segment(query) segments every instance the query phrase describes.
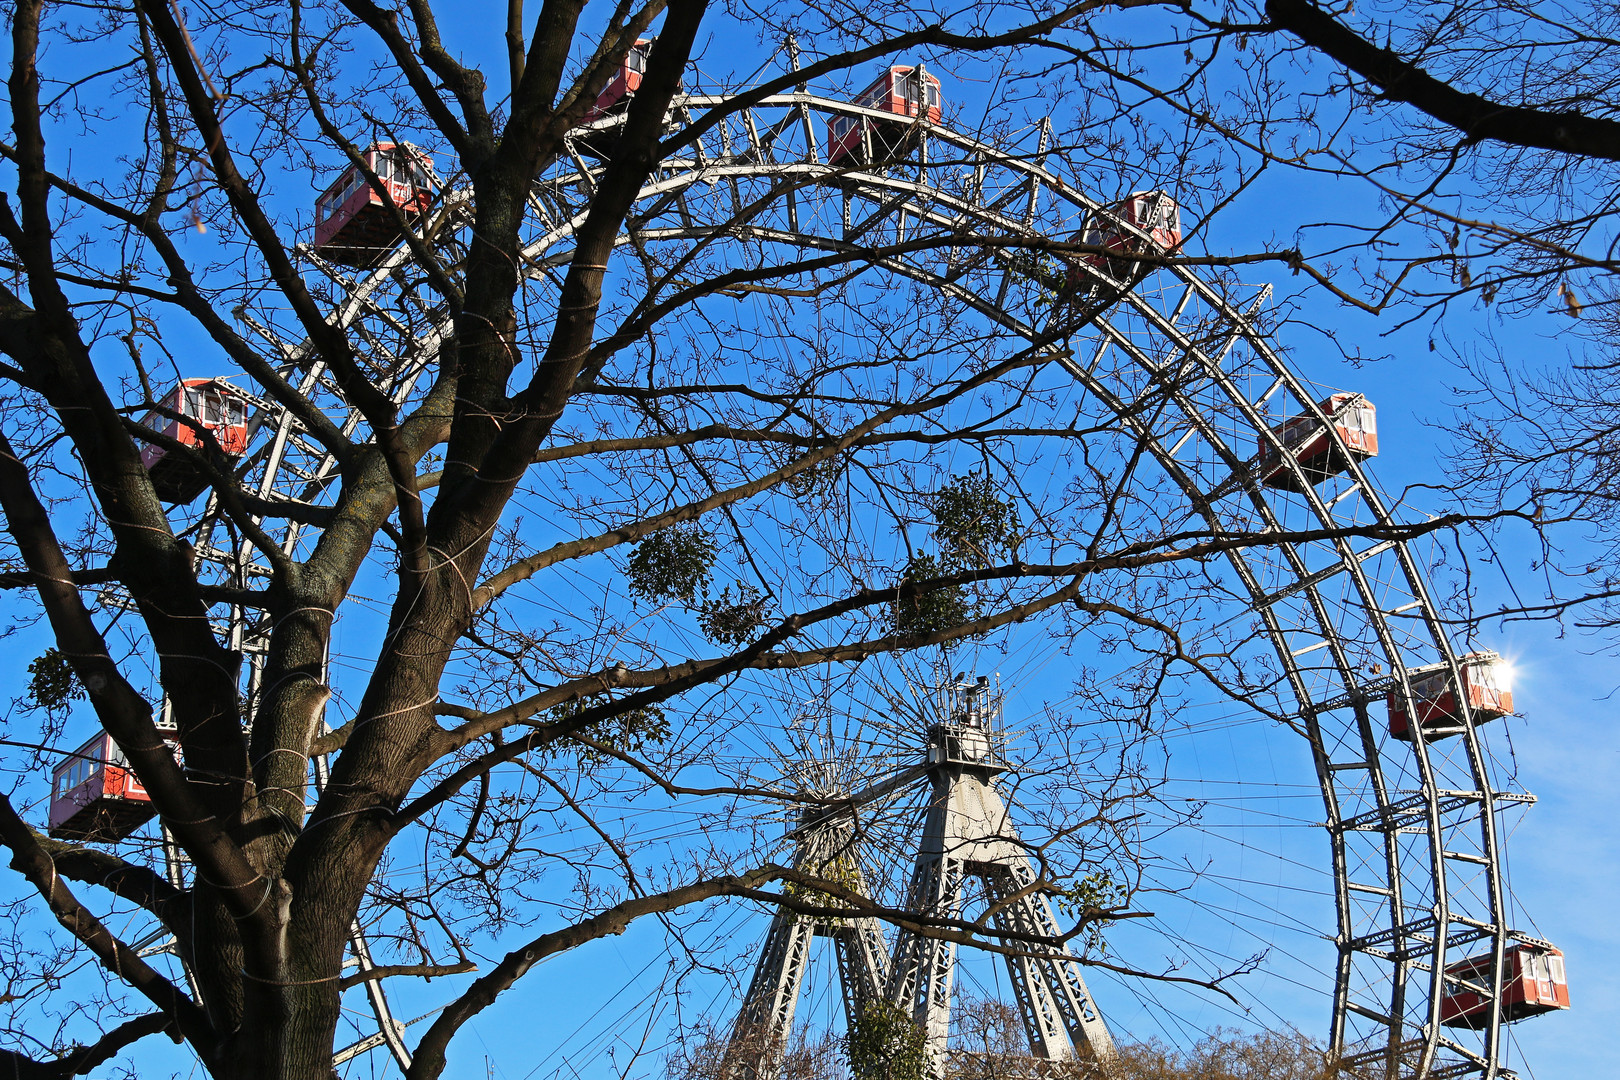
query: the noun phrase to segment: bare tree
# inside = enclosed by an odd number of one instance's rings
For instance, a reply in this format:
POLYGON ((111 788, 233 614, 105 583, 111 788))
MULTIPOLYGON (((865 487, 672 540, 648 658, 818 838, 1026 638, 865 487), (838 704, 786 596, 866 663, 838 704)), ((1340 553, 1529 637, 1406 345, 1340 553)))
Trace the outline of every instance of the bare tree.
POLYGON ((1227 1030, 1216 1030, 1188 1051, 1174 1051, 1152 1041, 1125 1048, 1115 1072, 1109 1074, 1125 1080, 1269 1080, 1331 1080, 1335 1077, 1356 1076, 1354 1071, 1337 1067, 1329 1054, 1299 1032, 1268 1031, 1247 1035, 1227 1030))
POLYGON ((1214 1029, 1192 1047, 1178 1050, 1152 1040, 1123 1044, 1109 1061, 1038 1062, 1030 1058, 1018 1013, 1001 1002, 973 998, 961 1004, 962 1028, 953 1062, 953 1075, 964 1080, 990 1080, 1002 1077, 1050 1077, 1054 1080, 1083 1080, 1099 1077, 1115 1080, 1329 1080, 1353 1074, 1335 1067, 1331 1054, 1300 1032, 1275 1030, 1244 1033, 1226 1029, 1214 1029))
MULTIPOLYGON (((1331 1054, 1298 1031, 1273 1030, 1248 1033, 1216 1028, 1190 1048, 1176 1049, 1153 1040, 1120 1044, 1107 1063, 1090 1060, 1048 1061, 1032 1057, 1017 1009, 1001 1001, 963 996, 956 1010, 958 1025, 944 1075, 956 1080, 1099 1080, 1329 1080, 1358 1074, 1336 1066, 1331 1054)), ((801 1027, 784 1059, 783 1075, 799 1080, 833 1080, 846 1074, 831 1035, 801 1027)), ((669 1075, 684 1080, 714 1080, 725 1075, 715 1054, 718 1043, 711 1038, 693 1041, 694 1052, 672 1059, 669 1075)), ((882 1066, 869 1062, 864 1075, 883 1075, 882 1066)), ((911 1072, 898 1075, 917 1075, 915 1062, 911 1072)))
MULTIPOLYGON (((813 80, 849 80, 901 53, 1039 74, 1058 37, 1084 42, 1100 5, 983 4, 959 11, 833 5, 773 16, 800 24, 792 62, 758 77, 703 73, 702 42, 718 53, 745 28, 698 2, 622 4, 592 20, 571 0, 511 6, 500 78, 465 59, 426 0, 395 9, 365 1, 205 12, 189 27, 163 2, 53 6, 22 0, 12 12, 12 61, 0 346, 8 360, 0 471, 10 610, 38 627, 29 692, 44 725, 12 761, 34 777, 0 805, 0 841, 58 933, 3 945, 9 981, 7 1065, 20 1077, 82 1074, 158 1032, 186 1042, 211 1076, 328 1077, 343 996, 386 980, 477 972, 411 1045, 411 1078, 440 1076, 456 1032, 553 954, 730 897, 821 912, 866 909, 934 935, 1041 948, 984 923, 930 922, 778 861, 754 797, 805 804, 749 730, 787 727, 774 705, 870 688, 886 656, 1041 627, 1061 640, 1092 631, 1141 660, 1141 681, 1104 721, 1128 724, 1159 709, 1167 672, 1191 669, 1260 710, 1282 678, 1242 660, 1261 631, 1212 620, 1227 637, 1201 649, 1192 608, 1227 598, 1207 565, 1230 550, 1361 537, 1399 541, 1460 519, 1287 532, 1249 513, 1196 517, 1144 479, 1148 426, 1198 380, 1183 364, 1121 401, 1075 397, 1067 346, 1121 290, 1069 284, 1119 251, 1026 232, 966 236, 943 214, 890 214, 814 249, 759 224, 837 204, 841 169, 913 166, 917 140, 902 124, 841 165, 750 175, 801 117, 760 133, 746 110, 813 80), (119 846, 41 832, 39 769, 78 745, 89 713, 141 784, 160 825, 119 846), (308 177, 346 170, 384 241, 338 245, 307 232, 308 177), (706 827, 680 850, 632 839, 621 809, 636 800, 691 805, 706 827), (1025 341, 959 299, 972 276, 1002 279, 1003 301, 1045 327, 1025 341), (171 936, 183 968, 167 968, 114 931, 136 912, 171 936), (657 185, 735 138, 725 173, 667 195, 657 185), (639 41, 652 37, 635 94, 601 103, 639 41), (388 952, 386 964, 344 967, 358 920, 388 952), (224 422, 170 389, 186 377, 236 376, 207 388, 224 422), (933 287, 894 271, 921 251, 950 269, 933 287), (494 935, 540 922, 546 930, 479 964, 494 935), (57 978, 67 955, 93 959, 91 971, 57 978)), ((1047 888, 1132 854, 1127 801, 1152 791, 1098 754, 1100 796, 1066 768, 1045 779, 1079 793, 1035 843, 1047 888)), ((1185 353, 1230 345, 1231 324, 1189 326, 1185 353)), ((1139 254, 1138 279, 1162 265, 1278 260, 1139 254)), ((1043 156, 1109 157, 1091 136, 1040 147, 1043 156)), ((964 205, 991 204, 967 157, 957 163, 964 205)), ((1128 912, 1083 909, 1070 935, 1128 912)), ((1084 123, 1131 126, 1126 108, 1084 123)), ((1005 108, 982 133, 1013 135, 1005 108)), ((1239 460, 1232 491, 1256 484, 1239 460)))

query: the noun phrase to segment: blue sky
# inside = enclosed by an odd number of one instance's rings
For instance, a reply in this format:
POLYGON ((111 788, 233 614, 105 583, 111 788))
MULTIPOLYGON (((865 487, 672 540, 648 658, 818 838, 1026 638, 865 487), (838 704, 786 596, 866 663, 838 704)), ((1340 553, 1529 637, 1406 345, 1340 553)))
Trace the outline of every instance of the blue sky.
MULTIPOLYGON (((1516 702, 1524 717, 1502 721, 1491 736, 1511 739, 1522 785, 1540 800, 1514 824, 1509 844, 1511 887, 1532 929, 1567 952, 1575 1008, 1519 1025, 1513 1031, 1534 1076, 1548 1078, 1599 1075, 1608 1064, 1605 1019, 1620 1009, 1620 942, 1607 913, 1620 884, 1613 818, 1620 809, 1620 747, 1610 695, 1620 687, 1620 668, 1595 640, 1542 623, 1492 627, 1480 640, 1513 658, 1517 669, 1516 702)), ((697 980, 686 998, 647 1008, 672 963, 662 927, 649 923, 551 961, 467 1029, 455 1051, 451 1075, 473 1077, 489 1072, 502 1078, 578 1074, 593 1077, 616 1074, 642 1043, 658 1046, 662 1031, 678 1017, 727 1015, 730 985, 719 979, 697 980), (612 1055, 600 1035, 615 1030, 612 1055)), ((1445 487, 1447 428, 1459 375, 1444 349, 1431 351, 1426 323, 1391 333, 1392 319, 1347 310, 1280 271, 1248 274, 1299 295, 1298 317, 1282 334, 1297 370, 1316 383, 1364 391, 1378 404, 1382 453, 1374 471, 1387 491, 1416 483, 1445 487), (1344 363, 1312 325, 1387 358, 1355 367, 1344 363)), ((1217 1004, 1145 1007, 1130 988, 1102 976, 1093 987, 1122 1030, 1173 1039, 1215 1024, 1288 1022, 1319 1032, 1326 1015, 1326 994, 1296 967, 1280 962, 1248 995, 1266 1006, 1245 1020, 1217 1004), (1175 1010, 1184 1027, 1164 1021, 1175 1010)), ((1245 251, 1289 236, 1303 222, 1377 212, 1371 193, 1346 181, 1274 172, 1236 202, 1203 239, 1207 249, 1245 251)), ((1212 774, 1249 778, 1292 815, 1309 819, 1312 794, 1308 761, 1297 746, 1252 733, 1200 745, 1198 752, 1212 774)), ((1450 342, 1466 343, 1487 328, 1519 356, 1555 358, 1567 340, 1568 319, 1550 314, 1488 324, 1478 312, 1457 311, 1447 321, 1450 342)), ((1250 868, 1277 896, 1259 897, 1252 882, 1243 885, 1256 912, 1269 903, 1307 911, 1315 901, 1275 898, 1311 878, 1282 871, 1278 853, 1309 862, 1313 848, 1325 859, 1326 843, 1306 826, 1278 826, 1250 868)), ((1253 921, 1187 913, 1184 926, 1212 949, 1243 955, 1253 947, 1253 921)), ((733 906, 714 912, 715 925, 695 932, 730 940, 739 956, 763 930, 763 917, 733 906)), ((449 24, 451 42, 479 56, 497 47, 497 19, 466 17, 449 24)), ((1528 534, 1508 532, 1497 541, 1508 573, 1526 573, 1536 551, 1528 534)), ((448 981, 396 994, 400 1014, 411 1017, 442 1003, 448 981)), ((728 56, 738 72, 754 68, 756 44, 719 38, 709 47, 709 57, 728 56)), ((1062 673, 1037 664, 1040 675, 1025 707, 1053 695, 1062 673)), ((149 1067, 194 1071, 182 1052, 153 1049, 149 1067)), ((1163 939, 1134 938, 1128 929, 1116 941, 1121 952, 1163 949, 1163 939)), ((994 987, 994 967, 980 962, 969 969, 978 986, 994 987)), ((3 689, 15 694, 22 674, 15 666, 3 689)), ((1309 935, 1294 932, 1285 947, 1302 949, 1309 935)), ((825 1008, 832 997, 824 992, 806 1010, 825 1008)), ((1204 850, 1205 839, 1192 839, 1188 850, 1204 850)), ((491 51, 490 71, 504 67, 491 51)), ((13 718, 11 737, 26 726, 13 718)))

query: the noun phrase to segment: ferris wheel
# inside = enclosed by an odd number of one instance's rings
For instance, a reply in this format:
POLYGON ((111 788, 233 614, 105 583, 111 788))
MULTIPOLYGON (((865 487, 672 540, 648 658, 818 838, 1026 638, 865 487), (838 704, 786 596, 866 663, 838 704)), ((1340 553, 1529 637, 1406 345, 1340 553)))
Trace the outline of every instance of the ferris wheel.
MULTIPOLYGON (((1202 564, 1208 594, 1222 598, 1227 616, 1208 630, 1266 676, 1248 704, 1277 723, 1274 737, 1302 743, 1314 768, 1297 780, 1321 791, 1319 857, 1332 881, 1333 924, 1317 927, 1326 956, 1329 1043, 1357 1076, 1507 1076, 1506 1024, 1541 1010, 1522 990, 1559 957, 1550 944, 1518 930, 1504 878, 1502 812, 1534 799, 1517 790, 1479 725, 1514 708, 1492 655, 1457 644, 1407 542, 1364 539, 1397 520, 1365 464, 1378 451, 1374 407, 1356 392, 1322 393, 1283 360, 1263 326, 1269 290, 1152 259, 1185 243, 1181 208, 1163 191, 1103 200, 1048 165, 1049 127, 1036 123, 1020 140, 990 143, 950 129, 946 90, 920 67, 893 67, 853 103, 801 88, 728 113, 659 163, 634 204, 620 249, 654 266, 656 249, 723 252, 727 245, 842 256, 931 292, 1023 347, 1141 456, 1130 466, 1142 500, 1212 536, 1266 535, 1265 545, 1233 545, 1202 564), (1074 238, 1107 254, 1050 255, 1051 242, 1074 238)), ((448 313, 416 292, 411 250, 400 238, 358 226, 301 252, 339 322, 366 344, 372 378, 398 402, 408 401, 449 333, 448 313)), ((623 115, 608 100, 533 184, 524 271, 539 291, 567 261, 623 115)), ((283 409, 235 386, 220 393, 246 404, 241 462, 259 498, 319 507, 338 466, 283 409)), ((360 422, 313 351, 246 305, 237 312, 298 389, 354 431, 360 422)), ((356 985, 355 1038, 338 1063, 383 1046, 402 1067, 410 1061, 405 1031, 376 980, 356 985)), ((245 587, 269 573, 200 498, 196 552, 224 578, 245 587)), ((268 627, 261 612, 238 605, 221 613, 221 632, 248 657, 248 700, 263 677, 268 627)), ((421 231, 454 261, 467 195, 449 186, 420 206, 421 231)), ((892 980, 891 959, 865 925, 844 935, 859 997, 892 980)), ((424 155, 377 146, 410 200, 429 183, 424 155)), ((667 123, 673 133, 732 99, 694 92, 676 98, 667 123)), ((338 181, 322 200, 322 215, 361 215, 370 194, 338 181)), ((318 515, 287 523, 279 539, 289 554, 319 539, 318 515)), ((639 83, 634 54, 610 90, 625 96, 639 83)), ((1076 1001, 1106 1019, 1111 1003, 1080 985, 1076 1001)), ((366 927, 355 926, 352 963, 371 966, 366 927)), ((1061 977, 1027 980, 1060 997, 1061 977)), ((1090 1041, 1108 1039, 1100 1019, 1090 1041)))

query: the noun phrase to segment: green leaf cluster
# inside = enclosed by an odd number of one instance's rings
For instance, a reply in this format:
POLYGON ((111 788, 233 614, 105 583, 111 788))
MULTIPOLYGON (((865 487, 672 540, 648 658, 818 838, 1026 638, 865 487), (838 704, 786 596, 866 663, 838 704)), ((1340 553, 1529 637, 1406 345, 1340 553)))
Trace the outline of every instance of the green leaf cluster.
MULTIPOLYGON (((1015 502, 1004 498, 996 483, 986 474, 970 473, 956 476, 923 499, 934 520, 933 534, 939 554, 917 554, 909 559, 895 586, 991 566, 1003 559, 1015 559, 1023 539, 1022 525, 1015 502)), ((958 627, 978 617, 980 605, 968 586, 951 586, 903 597, 897 595, 889 609, 889 631, 896 636, 930 635, 958 627)))
MULTIPOLYGON (((583 732, 592 740, 621 753, 631 755, 667 742, 673 731, 664 710, 655 705, 647 705, 622 712, 591 725, 583 732)), ((552 744, 548 749, 552 755, 569 754, 575 756, 586 768, 610 760, 610 756, 597 748, 569 737, 552 744)), ((606 701, 606 696, 594 695, 566 702, 553 708, 549 714, 555 722, 567 721, 606 701)))
MULTIPOLYGON (((857 866, 849 856, 840 854, 812 870, 815 875, 848 891, 858 893, 862 887, 862 880, 857 866)), ((803 904, 823 908, 848 908, 851 904, 845 899, 794 881, 788 881, 783 884, 782 891, 784 895, 803 904)), ((789 910, 787 914, 796 921, 800 918, 821 918, 810 916, 802 916, 789 910)), ((845 920, 827 917, 823 920, 838 925, 845 920)))
POLYGON ((903 1006, 884 1000, 868 1001, 846 1035, 846 1051, 852 1080, 923 1080, 926 1072, 927 1046, 926 1032, 903 1006))
POLYGON ((734 599, 731 585, 726 586, 717 598, 703 600, 699 613, 699 624, 705 636, 715 643, 730 646, 742 646, 753 640, 765 626, 769 615, 769 601, 760 590, 751 584, 738 582, 734 599))
POLYGON ((695 524, 667 529, 653 534, 635 545, 628 562, 627 572, 629 588, 633 596, 654 603, 677 601, 689 605, 696 604, 701 596, 706 595, 712 576, 712 567, 718 551, 718 543, 708 531, 695 524))
POLYGON ((1016 557, 1022 539, 1020 519, 1014 502, 1002 498, 999 488, 990 476, 971 473, 955 477, 926 500, 935 520, 934 534, 942 558, 951 568, 976 569, 989 566, 1003 559, 1016 557))
POLYGON ((65 707, 70 700, 85 698, 85 691, 66 656, 53 647, 28 665, 29 681, 26 693, 32 708, 54 712, 65 707))
POLYGON ((1085 935, 1089 946, 1101 954, 1106 954, 1107 948, 1103 936, 1103 927, 1112 921, 1105 914, 1125 907, 1128 902, 1128 892, 1124 886, 1114 881, 1108 871, 1098 871, 1087 874, 1070 885, 1053 891, 1053 896, 1060 911, 1071 919, 1087 921, 1085 935))
POLYGON ((1069 268, 1065 261, 1052 253, 1019 249, 1011 252, 1007 259, 1009 270, 1032 281, 1038 289, 1036 303, 1043 305, 1057 304, 1067 299, 1070 287, 1068 277, 1069 268))
POLYGON ((785 484, 786 491, 795 499, 807 499, 825 494, 843 474, 846 464, 841 454, 817 462, 789 476, 785 484))
MULTIPOLYGON (((965 587, 956 585, 903 595, 897 594, 889 608, 888 629, 892 635, 900 637, 923 636, 958 627, 976 617, 976 606, 965 587)), ((896 588, 908 583, 936 578, 949 571, 934 556, 919 554, 910 559, 896 584, 896 588)))

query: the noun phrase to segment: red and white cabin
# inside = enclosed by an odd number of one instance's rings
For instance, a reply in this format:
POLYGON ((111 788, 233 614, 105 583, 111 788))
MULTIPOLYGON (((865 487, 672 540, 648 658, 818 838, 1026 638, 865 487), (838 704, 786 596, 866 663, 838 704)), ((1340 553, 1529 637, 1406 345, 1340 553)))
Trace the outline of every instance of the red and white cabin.
POLYGON ((910 123, 921 117, 931 124, 938 124, 942 117, 941 81, 920 66, 899 65, 889 67, 874 83, 853 100, 853 104, 903 118, 905 123, 860 117, 838 116, 829 121, 827 159, 829 166, 849 157, 852 163, 864 163, 868 160, 865 134, 871 137, 871 158, 887 157, 903 149, 910 123))
MULTIPOLYGON (((1166 254, 1175 252, 1184 240, 1179 205, 1171 195, 1161 190, 1133 193, 1103 214, 1094 216, 1083 231, 1083 243, 1106 248, 1121 255, 1166 254)), ((1098 254, 1083 256, 1092 265, 1105 268, 1110 258, 1098 254)))
POLYGON ((125 763, 122 753, 109 735, 101 731, 53 771, 48 826, 49 835, 57 838, 108 842, 122 840, 156 813, 145 788, 125 763))
MULTIPOLYGON (((1508 944, 1504 950, 1502 987, 1500 992, 1502 1020, 1508 1022, 1571 1007, 1563 954, 1550 944, 1519 941, 1508 944)), ((1441 1003, 1440 1023, 1449 1027, 1483 1028, 1489 1021, 1489 997, 1458 985, 1452 977, 1487 988, 1490 982, 1491 956, 1468 958, 1448 965, 1441 1003)))
MULTIPOLYGON (((403 236, 381 195, 368 183, 360 169, 352 165, 316 200, 314 249, 324 257, 345 266, 368 267, 380 252, 393 248, 403 236)), ((364 152, 365 163, 387 187, 390 197, 407 219, 414 219, 426 210, 432 201, 432 159, 409 144, 375 143, 364 152)))
MULTIPOLYGON (((224 454, 233 459, 244 451, 247 443, 247 403, 236 388, 220 379, 187 379, 161 400, 162 406, 187 418, 191 423, 184 423, 155 411, 147 414, 141 423, 189 447, 207 452, 211 449, 196 428, 200 427, 210 432, 224 454)), ((175 503, 186 503, 197 497, 207 486, 207 479, 183 456, 155 443, 147 443, 141 450, 142 463, 149 473, 160 500, 175 503)))
POLYGON ((1261 482, 1268 487, 1297 492, 1305 490, 1288 466, 1285 454, 1297 461, 1308 482, 1314 485, 1348 469, 1351 460, 1360 461, 1379 455, 1375 406, 1361 394, 1336 392, 1318 405, 1341 438, 1349 457, 1336 446, 1323 425, 1309 414, 1292 417, 1271 429, 1284 449, 1280 450, 1263 437, 1259 441, 1259 470, 1261 482))
MULTIPOLYGON (((1458 659, 1462 685, 1462 698, 1466 700, 1476 723, 1481 723, 1513 713, 1514 703, 1507 662, 1497 652, 1485 650, 1464 655, 1458 659)), ((1434 665, 1407 672, 1418 723, 1427 737, 1455 734, 1463 728, 1462 708, 1457 690, 1445 665, 1434 665)), ((1399 693, 1393 690, 1387 697, 1390 734, 1396 738, 1412 740, 1412 720, 1399 693)))
POLYGON ((593 106, 582 119, 581 124, 588 124, 614 112, 638 91, 645 73, 648 58, 654 39, 638 39, 632 48, 622 59, 613 76, 599 94, 593 106))
MULTIPOLYGON (((1119 281, 1131 275, 1133 258, 1148 254, 1174 254, 1184 241, 1179 203, 1165 191, 1134 192, 1116 205, 1089 216, 1075 241, 1089 246, 1104 248, 1115 254, 1086 253, 1080 257, 1085 264, 1105 271, 1119 281)), ((1071 265, 1067 272, 1068 286, 1071 291, 1079 290, 1092 280, 1078 267, 1071 265)))

